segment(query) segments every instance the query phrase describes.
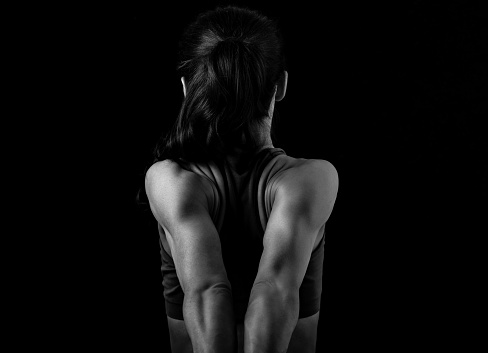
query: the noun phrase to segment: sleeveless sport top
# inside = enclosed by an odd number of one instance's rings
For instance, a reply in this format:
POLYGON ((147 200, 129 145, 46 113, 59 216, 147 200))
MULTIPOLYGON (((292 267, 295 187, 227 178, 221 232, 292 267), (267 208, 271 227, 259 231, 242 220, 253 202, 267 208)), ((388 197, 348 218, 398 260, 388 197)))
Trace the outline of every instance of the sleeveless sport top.
MULTIPOLYGON (((237 172, 227 160, 219 164, 212 161, 205 163, 191 163, 181 159, 175 160, 182 168, 195 173, 211 181, 214 205, 210 205, 211 217, 218 231, 221 243, 222 254, 228 278, 231 284, 233 296, 236 322, 243 323, 253 283, 256 277, 263 248, 263 237, 271 210, 271 191, 277 174, 305 160, 288 158, 284 150, 274 147, 262 149, 251 158, 245 171, 237 172)), ((324 250, 324 233, 318 245, 313 252, 303 281, 299 290, 300 307, 299 318, 311 316, 319 311, 322 287, 322 277, 324 250)), ((166 313, 170 318, 183 320, 182 306, 184 295, 177 276, 175 267, 163 228, 158 224, 161 251, 163 283, 166 313)))

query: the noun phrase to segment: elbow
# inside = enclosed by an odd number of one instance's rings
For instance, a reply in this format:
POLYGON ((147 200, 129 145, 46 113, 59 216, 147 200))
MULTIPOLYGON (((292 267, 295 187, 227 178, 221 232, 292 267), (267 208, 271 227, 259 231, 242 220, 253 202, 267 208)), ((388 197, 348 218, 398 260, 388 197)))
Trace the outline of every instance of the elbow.
POLYGON ((197 283, 193 283, 192 285, 186 287, 184 291, 185 295, 190 297, 195 296, 199 296, 207 293, 227 295, 232 295, 232 291, 231 286, 229 281, 225 280, 221 280, 217 281, 205 281, 197 283))
POLYGON ((285 351, 299 318, 299 298, 298 291, 281 289, 273 283, 259 281, 255 283, 252 290, 250 299, 244 320, 245 332, 248 332, 247 346, 256 348, 256 351, 277 352, 285 351), (277 350, 270 350, 271 347, 282 347, 277 350))
POLYGON ((274 280, 265 279, 261 279, 255 281, 252 288, 251 293, 255 291, 260 292, 265 292, 287 301, 298 302, 299 296, 299 289, 300 287, 298 283, 295 284, 290 282, 286 283, 282 283, 278 281, 274 280))
POLYGON ((261 280, 255 282, 252 288, 251 293, 250 302, 258 302, 263 301, 277 307, 286 308, 287 313, 296 314, 298 317, 299 307, 299 287, 293 286, 281 286, 274 281, 266 280, 261 280))

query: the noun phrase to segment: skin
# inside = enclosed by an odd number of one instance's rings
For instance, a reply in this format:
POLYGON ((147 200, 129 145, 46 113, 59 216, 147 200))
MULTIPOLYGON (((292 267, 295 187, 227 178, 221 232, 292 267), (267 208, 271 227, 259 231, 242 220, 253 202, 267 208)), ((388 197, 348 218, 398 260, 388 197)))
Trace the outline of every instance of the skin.
MULTIPOLYGON (((185 297, 183 308, 184 321, 168 318, 172 351, 176 353, 197 352, 242 352, 247 353, 270 352, 314 352, 319 313, 306 318, 298 319, 298 291, 304 276, 312 252, 319 242, 326 222, 332 210, 338 187, 338 179, 336 169, 327 161, 296 159, 296 166, 281 173, 275 184, 276 188, 271 197, 272 209, 263 240, 264 248, 255 282, 252 289, 244 324, 236 325, 233 315, 231 290, 223 263, 218 232, 210 217, 209 202, 212 198, 210 181, 179 167, 177 163, 167 160, 153 164, 146 176, 146 190, 154 216, 163 227, 185 297)), ((269 130, 275 102, 285 97, 288 76, 285 71, 277 86, 269 108, 269 123, 265 129, 257 133, 263 144, 272 146, 269 130)), ((182 77, 183 90, 186 95, 185 81, 182 77)))
MULTIPOLYGON (((315 314, 306 318, 299 319, 291 338, 287 353, 315 353, 316 340, 317 336, 317 329, 319 318, 319 311, 315 314)), ((193 353, 193 350, 190 338, 183 320, 178 320, 167 317, 168 325, 170 333, 171 347, 173 353, 193 353)), ((244 353, 244 325, 239 323, 236 327, 238 342, 238 353, 244 353)))

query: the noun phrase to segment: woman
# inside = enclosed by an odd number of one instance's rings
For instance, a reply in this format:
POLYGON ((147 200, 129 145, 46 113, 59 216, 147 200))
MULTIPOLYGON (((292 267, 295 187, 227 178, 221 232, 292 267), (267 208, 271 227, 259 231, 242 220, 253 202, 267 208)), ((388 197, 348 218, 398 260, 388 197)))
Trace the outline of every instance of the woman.
POLYGON ((275 23, 257 12, 235 7, 224 7, 201 14, 182 36, 179 63, 184 96, 179 116, 173 128, 155 151, 157 160, 146 173, 146 191, 152 212, 158 223, 160 237, 165 304, 173 352, 314 352, 319 317, 325 224, 331 213, 338 189, 338 177, 335 168, 326 160, 311 160, 289 157, 282 149, 272 146, 271 125, 275 104, 285 97, 288 75, 285 70, 281 39, 275 23))

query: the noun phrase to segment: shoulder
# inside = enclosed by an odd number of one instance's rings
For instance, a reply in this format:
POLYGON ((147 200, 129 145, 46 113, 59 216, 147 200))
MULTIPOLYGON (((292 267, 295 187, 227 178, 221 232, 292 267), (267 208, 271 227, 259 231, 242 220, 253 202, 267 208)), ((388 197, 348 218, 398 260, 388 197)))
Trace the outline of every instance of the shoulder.
POLYGON ((154 163, 146 172, 145 181, 146 189, 148 193, 152 193, 176 183, 179 184, 183 180, 179 177, 183 175, 185 178, 185 173, 182 173, 182 169, 178 164, 171 160, 165 160, 154 163))
POLYGON ((329 162, 325 160, 313 159, 297 159, 297 163, 280 173, 275 182, 272 204, 279 200, 277 204, 287 208, 292 212, 298 214, 306 214, 314 219, 314 223, 323 224, 327 219, 330 214, 337 195, 338 187, 338 174, 336 168, 329 162))
POLYGON ((180 186, 185 186, 192 188, 201 186, 202 181, 199 175, 183 168, 177 163, 172 160, 167 159, 167 160, 160 161, 155 163, 147 170, 145 178, 146 182, 146 186, 154 186, 156 187, 165 185, 168 186, 172 185, 173 187, 180 186))
POLYGON ((147 170, 146 174, 146 178, 157 178, 162 176, 166 176, 168 177, 180 173, 185 170, 178 164, 174 161, 170 159, 164 159, 166 160, 156 162, 147 170))
POLYGON ((291 187, 296 188, 305 188, 314 186, 318 187, 322 186, 332 189, 337 189, 339 180, 337 170, 333 164, 326 160, 318 159, 309 159, 293 158, 288 164, 288 168, 286 168, 277 175, 276 181, 276 187, 280 186, 283 188, 291 187))
POLYGON ((308 174, 312 173, 314 175, 333 179, 338 178, 337 170, 333 164, 326 160, 318 159, 303 159, 301 163, 296 165, 295 169, 297 173, 308 174))
POLYGON ((146 173, 145 182, 146 192, 151 203, 156 206, 165 207, 175 207, 178 205, 186 205, 200 202, 207 205, 207 195, 205 181, 198 175, 181 167, 178 163, 168 159, 163 161, 157 162, 150 167, 146 173))

